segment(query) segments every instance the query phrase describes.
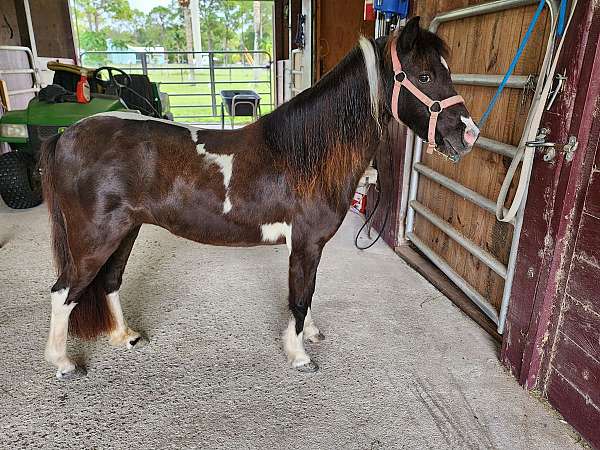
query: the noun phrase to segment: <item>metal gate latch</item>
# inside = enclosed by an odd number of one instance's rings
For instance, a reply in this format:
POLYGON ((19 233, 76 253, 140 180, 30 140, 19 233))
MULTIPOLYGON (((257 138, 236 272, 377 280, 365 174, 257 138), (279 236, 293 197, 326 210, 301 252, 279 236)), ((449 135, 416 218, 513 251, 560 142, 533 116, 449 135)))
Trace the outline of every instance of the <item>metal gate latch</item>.
MULTIPOLYGON (((541 148, 544 150, 543 159, 546 162, 550 162, 554 161, 557 155, 557 149, 556 151, 557 144, 553 142, 546 142, 546 137, 550 132, 550 130, 546 128, 541 128, 534 141, 527 141, 525 145, 528 147, 541 148)), ((578 147, 578 142, 576 136, 570 136, 568 141, 562 148, 562 152, 564 155, 565 162, 571 162, 578 147)))
POLYGON ((524 144, 528 147, 540 148, 544 148, 544 152, 543 161, 549 162, 553 160, 556 156, 556 152, 555 148, 556 144, 553 142, 546 142, 546 136, 550 134, 550 130, 547 128, 541 128, 538 133, 535 140, 531 141, 528 141, 524 144))

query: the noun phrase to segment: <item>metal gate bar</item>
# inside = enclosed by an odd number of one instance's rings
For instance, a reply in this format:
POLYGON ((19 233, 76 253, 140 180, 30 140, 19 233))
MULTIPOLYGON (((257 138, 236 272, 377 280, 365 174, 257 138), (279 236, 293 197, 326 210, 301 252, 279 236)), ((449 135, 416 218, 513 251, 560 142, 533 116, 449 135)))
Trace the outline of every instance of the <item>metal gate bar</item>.
POLYGON ((435 226, 439 228, 447 235, 475 256, 487 266, 503 278, 506 278, 507 272, 506 266, 499 261, 490 253, 480 247, 457 230, 447 222, 438 216, 431 210, 414 199, 410 205, 417 213, 424 217, 435 226))
MULTIPOLYGON (((455 181, 429 168, 421 163, 423 141, 419 138, 414 139, 409 130, 405 155, 404 177, 410 177, 408 196, 402 198, 401 211, 406 211, 406 229, 400 232, 420 250, 466 294, 498 327, 498 333, 503 333, 510 295, 526 197, 523 200, 513 223, 514 227, 508 264, 506 267, 486 250, 480 247, 426 207, 417 201, 419 175, 423 175, 489 212, 495 215, 496 203, 455 181), (500 313, 442 258, 413 232, 415 216, 415 211, 476 257, 505 280, 500 313)), ((537 0, 499 0, 491 2, 459 9, 438 15, 431 22, 429 30, 435 33, 441 23, 536 4, 537 0)), ((498 86, 503 77, 499 75, 458 74, 453 76, 453 81, 459 84, 486 86, 498 86)), ((509 157, 514 158, 517 152, 517 147, 488 138, 480 137, 476 143, 479 148, 509 157)), ((510 76, 508 87, 523 89, 534 87, 536 83, 534 76, 510 76)), ((545 0, 550 12, 550 19, 553 23, 559 8, 555 0, 545 0)), ((554 37, 550 35, 548 45, 552 44, 554 37)))
POLYGON ((478 293, 476 289, 472 286, 450 267, 445 260, 438 255, 419 238, 414 233, 411 232, 407 233, 407 238, 416 245, 419 250, 424 254, 441 270, 446 274, 451 281, 455 284, 495 323, 498 323, 498 315, 494 307, 482 296, 478 293))
POLYGON ((264 96, 261 105, 274 109, 274 101, 272 85, 272 60, 270 54, 265 51, 232 51, 208 51, 202 52, 180 51, 150 51, 146 52, 126 51, 93 51, 83 52, 80 56, 83 65, 85 57, 98 56, 107 58, 114 55, 135 56, 135 63, 112 63, 116 67, 126 69, 133 73, 141 73, 155 78, 168 77, 169 72, 183 73, 191 74, 192 79, 179 81, 166 81, 155 80, 159 88, 164 85, 175 89, 179 86, 186 86, 195 87, 196 91, 205 86, 209 92, 167 92, 170 97, 181 99, 187 97, 208 100, 209 103, 200 103, 191 105, 181 104, 171 104, 170 107, 176 121, 182 119, 194 119, 193 123, 209 123, 203 119, 218 119, 219 86, 228 85, 240 86, 245 85, 257 85, 255 90, 260 89, 259 95, 264 96), (219 79, 219 74, 228 71, 239 73, 240 70, 251 71, 253 75, 247 80, 241 80, 219 79), (230 56, 240 56, 241 64, 231 63, 230 56), (208 77, 207 81, 193 80, 194 75, 208 77), (246 57, 250 57, 254 60, 252 66, 244 63, 246 57), (257 64, 257 58, 260 54, 265 60, 264 64, 257 64), (204 109, 211 114, 195 114, 195 110, 201 113, 204 109), (265 75, 265 79, 257 80, 261 73, 265 75), (156 62, 156 58, 161 58, 164 62, 156 62), (176 62, 169 62, 169 58, 174 58, 176 62), (188 58, 193 58, 193 62, 186 62, 188 58), (191 109, 186 115, 185 109, 191 109))
POLYGON ((493 152, 513 159, 516 155, 518 148, 515 146, 491 139, 483 137, 479 137, 476 144, 479 148, 493 152))
MULTIPOLYGON (((476 192, 428 167, 419 162, 415 162, 413 165, 415 171, 429 179, 434 181, 465 199, 466 199, 492 214, 495 214, 496 203, 490 200, 476 192)), ((505 207, 505 212, 509 212, 508 211, 505 207)), ((410 227, 412 231, 412 223, 410 227)))
MULTIPOLYGON (((492 87, 501 85, 503 77, 502 75, 469 74, 451 74, 451 79, 454 84, 463 85, 488 86, 492 87)), ((508 79, 506 86, 508 88, 524 89, 530 87, 532 84, 535 85, 535 77, 531 75, 511 75, 508 79)))
POLYGON ((39 91, 41 86, 37 64, 37 62, 30 48, 22 46, 0 46, 0 51, 17 52, 24 52, 26 55, 30 65, 30 67, 25 69, 0 69, 0 75, 4 74, 9 75, 21 75, 32 74, 32 87, 23 89, 7 91, 9 96, 14 96, 29 93, 35 93, 39 91))

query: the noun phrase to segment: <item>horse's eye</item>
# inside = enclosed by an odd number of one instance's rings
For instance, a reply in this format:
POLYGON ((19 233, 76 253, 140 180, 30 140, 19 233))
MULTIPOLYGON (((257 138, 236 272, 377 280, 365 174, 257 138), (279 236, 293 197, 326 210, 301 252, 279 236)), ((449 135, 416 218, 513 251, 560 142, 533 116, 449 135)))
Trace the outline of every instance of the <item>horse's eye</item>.
POLYGON ((423 73, 418 76, 418 81, 423 84, 429 83, 431 81, 431 77, 429 74, 423 73))

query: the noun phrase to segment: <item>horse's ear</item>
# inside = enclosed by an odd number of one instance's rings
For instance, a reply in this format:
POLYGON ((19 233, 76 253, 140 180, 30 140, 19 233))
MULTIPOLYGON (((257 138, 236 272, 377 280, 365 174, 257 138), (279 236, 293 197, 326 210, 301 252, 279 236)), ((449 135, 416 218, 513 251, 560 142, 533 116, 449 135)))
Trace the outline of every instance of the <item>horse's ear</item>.
POLYGON ((421 17, 417 16, 408 21, 407 23, 400 33, 399 40, 399 47, 401 52, 406 53, 410 52, 413 48, 415 44, 418 35, 420 31, 419 21, 421 17))

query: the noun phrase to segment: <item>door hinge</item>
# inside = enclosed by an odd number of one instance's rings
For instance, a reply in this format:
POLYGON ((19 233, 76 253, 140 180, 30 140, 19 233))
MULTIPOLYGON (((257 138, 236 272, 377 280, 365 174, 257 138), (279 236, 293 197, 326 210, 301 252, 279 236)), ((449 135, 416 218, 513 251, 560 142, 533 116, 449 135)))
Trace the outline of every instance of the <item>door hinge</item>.
POLYGON ((568 142, 563 148, 563 152, 565 156, 565 161, 570 162, 573 160, 574 156, 579 144, 576 137, 574 136, 570 136, 568 142))

